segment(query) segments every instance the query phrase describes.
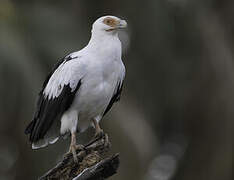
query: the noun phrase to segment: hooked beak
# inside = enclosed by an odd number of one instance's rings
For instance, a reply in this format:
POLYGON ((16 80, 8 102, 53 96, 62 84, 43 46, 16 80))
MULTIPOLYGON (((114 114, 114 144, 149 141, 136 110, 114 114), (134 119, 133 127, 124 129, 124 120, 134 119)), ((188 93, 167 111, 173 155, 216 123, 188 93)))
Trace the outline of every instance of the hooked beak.
POLYGON ((119 20, 118 24, 117 22, 115 26, 105 31, 109 32, 114 30, 126 28, 127 26, 127 22, 124 20, 119 20))
POLYGON ((121 28, 120 29, 128 27, 127 26, 127 22, 124 20, 120 20, 119 24, 117 28, 121 28))

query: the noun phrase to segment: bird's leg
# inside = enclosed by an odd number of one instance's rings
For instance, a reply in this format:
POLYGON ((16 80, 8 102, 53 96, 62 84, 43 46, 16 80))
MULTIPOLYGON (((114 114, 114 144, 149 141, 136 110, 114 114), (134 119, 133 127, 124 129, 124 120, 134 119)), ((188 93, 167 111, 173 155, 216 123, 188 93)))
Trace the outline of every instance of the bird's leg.
POLYGON ((76 132, 72 132, 74 133, 71 133, 71 142, 69 150, 67 154, 73 153, 71 154, 73 154, 73 158, 76 163, 78 162, 78 160, 76 154, 76 150, 83 150, 84 148, 84 146, 80 144, 76 144, 76 132))
POLYGON ((73 154, 73 158, 76 163, 78 162, 78 160, 76 154, 76 133, 74 132, 72 133, 71 134, 71 142, 69 150, 70 151, 68 152, 73 154))
POLYGON ((102 137, 104 134, 103 130, 101 129, 99 124, 96 119, 93 119, 93 121, 95 128, 95 137, 102 137))

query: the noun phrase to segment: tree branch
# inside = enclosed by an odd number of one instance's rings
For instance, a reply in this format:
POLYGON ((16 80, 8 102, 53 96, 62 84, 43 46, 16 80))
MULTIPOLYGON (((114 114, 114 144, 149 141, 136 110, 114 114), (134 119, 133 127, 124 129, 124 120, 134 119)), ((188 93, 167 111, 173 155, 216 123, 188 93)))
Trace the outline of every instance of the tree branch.
POLYGON ((106 134, 101 137, 95 139, 90 142, 85 146, 84 150, 77 150, 77 155, 78 163, 74 162, 72 154, 65 155, 62 161, 60 162, 53 168, 41 177, 40 176, 39 180, 49 180, 53 179, 72 180, 70 179, 79 180, 103 180, 111 176, 116 173, 119 165, 119 155, 117 154, 106 157, 106 153, 110 150, 110 145, 107 134, 106 134))

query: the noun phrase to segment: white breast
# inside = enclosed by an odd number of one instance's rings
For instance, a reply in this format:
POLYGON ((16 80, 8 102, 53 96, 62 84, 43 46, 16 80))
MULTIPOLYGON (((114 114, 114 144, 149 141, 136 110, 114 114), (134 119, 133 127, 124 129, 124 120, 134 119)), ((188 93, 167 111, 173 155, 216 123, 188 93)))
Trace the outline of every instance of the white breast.
MULTIPOLYGON (((77 110, 79 115, 78 116, 78 126, 81 130, 87 127, 83 127, 89 125, 91 119, 103 114, 113 95, 117 84, 120 77, 120 70, 121 66, 119 62, 113 62, 110 64, 101 64, 95 65, 96 70, 94 71, 90 71, 90 73, 85 76, 83 80, 84 82, 78 92, 73 105, 72 108, 78 109, 77 110)), ((89 68, 93 69, 92 67, 89 68)))
POLYGON ((78 116, 78 121, 77 125, 79 130, 84 130, 91 124, 91 120, 97 117, 101 117, 109 103, 114 93, 118 83, 124 78, 125 69, 121 59, 121 45, 119 39, 114 39, 114 41, 103 41, 108 43, 96 46, 92 44, 88 47, 82 53, 83 62, 85 62, 86 72, 81 81, 81 85, 77 93, 72 105, 68 111, 72 112, 76 111, 78 116))

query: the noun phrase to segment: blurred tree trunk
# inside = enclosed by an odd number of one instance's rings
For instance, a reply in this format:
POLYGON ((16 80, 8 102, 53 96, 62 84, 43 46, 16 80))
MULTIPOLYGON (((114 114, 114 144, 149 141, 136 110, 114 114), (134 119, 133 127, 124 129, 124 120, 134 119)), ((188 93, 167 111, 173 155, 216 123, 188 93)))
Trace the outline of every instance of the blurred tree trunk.
POLYGON ((231 38, 230 29, 226 29, 228 26, 222 16, 218 15, 221 14, 210 7, 213 6, 210 4, 209 8, 199 6, 194 12, 195 26, 197 26, 200 34, 202 47, 201 60, 201 64, 200 68, 194 76, 193 92, 189 101, 188 99, 187 114, 185 120, 189 121, 188 135, 190 136, 188 150, 185 157, 176 179, 205 180, 231 180, 232 176, 232 161, 231 157, 233 152, 231 147, 233 134, 232 135, 234 112, 234 85, 233 80, 234 76, 233 61, 233 48, 231 38))

